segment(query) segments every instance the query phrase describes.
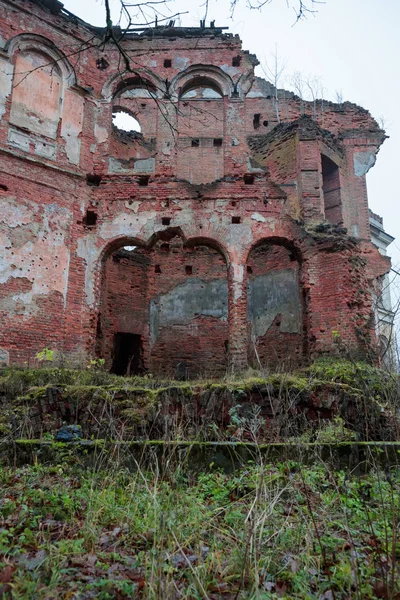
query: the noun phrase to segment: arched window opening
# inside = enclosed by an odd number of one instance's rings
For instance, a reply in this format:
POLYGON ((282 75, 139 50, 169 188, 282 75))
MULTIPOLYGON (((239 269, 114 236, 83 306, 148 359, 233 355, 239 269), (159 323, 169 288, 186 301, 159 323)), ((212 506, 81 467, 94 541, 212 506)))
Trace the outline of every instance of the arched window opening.
POLYGON ((202 241, 187 247, 179 234, 173 234, 166 245, 165 239, 156 239, 151 248, 136 246, 128 240, 106 257, 102 269, 99 325, 97 329, 97 354, 105 359, 106 367, 115 373, 122 375, 133 375, 148 371, 163 376, 185 378, 225 373, 227 366, 226 344, 228 339, 228 290, 226 258, 215 248, 207 245, 202 241))
POLYGON ((321 154, 322 184, 324 204, 325 219, 333 224, 342 224, 342 208, 340 182, 340 174, 338 165, 328 157, 321 154))
POLYGON ((114 136, 113 147, 116 142, 123 142, 111 149, 111 156, 120 162, 113 166, 121 171, 132 170, 134 160, 146 159, 154 155, 154 145, 157 134, 159 106, 157 100, 157 90, 151 83, 136 77, 123 82, 116 91, 113 101, 113 116, 114 134, 119 134, 114 136), (136 140, 144 143, 138 144, 132 144, 130 148, 126 145, 136 140))
POLYGON ((135 117, 125 110, 119 109, 113 110, 112 121, 114 128, 120 132, 133 133, 141 133, 141 127, 138 121, 135 117))
POLYGON ((61 114, 62 84, 62 75, 58 66, 54 59, 39 51, 29 49, 16 53, 15 62, 12 101, 10 119, 10 123, 20 128, 26 129, 34 133, 55 139, 61 114))
POLYGON ((289 368, 302 362, 304 350, 303 309, 300 288, 300 265, 297 254, 294 250, 275 242, 266 242, 252 249, 248 258, 247 267, 248 321, 249 328, 248 355, 249 364, 257 368, 289 368))

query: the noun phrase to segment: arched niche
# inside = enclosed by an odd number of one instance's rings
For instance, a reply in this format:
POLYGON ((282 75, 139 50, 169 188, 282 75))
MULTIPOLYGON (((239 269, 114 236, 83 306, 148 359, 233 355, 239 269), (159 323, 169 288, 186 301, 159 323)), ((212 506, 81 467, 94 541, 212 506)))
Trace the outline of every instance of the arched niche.
POLYGON ((302 289, 301 257, 297 249, 285 239, 264 239, 253 247, 248 256, 247 264, 248 330, 248 363, 257 368, 277 368, 286 369, 303 361, 305 350, 304 304, 302 289))
POLYGON ((228 343, 228 293, 227 266, 225 258, 217 245, 201 239, 186 243, 179 230, 166 230, 153 236, 146 246, 133 239, 126 238, 113 244, 103 257, 100 291, 100 306, 96 342, 97 354, 105 359, 106 368, 121 375, 148 372, 170 377, 188 378, 225 373, 227 365, 228 343))
POLYGON ((232 93, 235 86, 230 76, 219 68, 212 65, 204 65, 198 64, 189 67, 177 75, 171 82, 169 88, 169 92, 172 100, 177 100, 189 89, 198 82, 202 82, 207 83, 207 87, 213 88, 224 97, 229 97, 232 93))
POLYGON ((225 119, 225 105, 224 98, 229 92, 229 84, 224 74, 220 73, 218 69, 194 68, 183 74, 176 89, 178 100, 178 142, 177 171, 178 177, 197 185, 210 183, 224 177, 225 119))
POLYGON ((58 127, 60 121, 65 90, 75 83, 75 74, 68 61, 52 42, 40 36, 25 34, 14 38, 7 44, 7 50, 14 66, 13 87, 10 116, 10 123, 16 127, 56 140, 58 127))
POLYGON ((206 77, 195 77, 189 80, 181 89, 179 95, 179 100, 223 100, 223 93, 219 85, 214 82, 213 80, 206 77))

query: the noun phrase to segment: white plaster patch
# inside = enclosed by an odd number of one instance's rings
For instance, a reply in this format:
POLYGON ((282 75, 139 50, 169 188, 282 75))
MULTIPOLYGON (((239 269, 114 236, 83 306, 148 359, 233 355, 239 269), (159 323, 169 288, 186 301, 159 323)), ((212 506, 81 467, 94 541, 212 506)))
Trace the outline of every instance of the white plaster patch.
POLYGON ((139 201, 126 201, 125 203, 125 207, 130 210, 132 210, 136 215, 138 211, 141 204, 141 202, 139 201))
POLYGON ((0 222, 6 223, 8 227, 12 228, 30 223, 33 215, 37 213, 39 207, 35 204, 30 202, 29 207, 20 200, 17 202, 15 197, 4 197, 0 199, 0 208, 1 206, 0 215, 0 222))
POLYGON ((263 98, 264 96, 264 94, 260 91, 255 90, 251 90, 246 94, 246 98, 263 98))
POLYGON ((28 241, 20 247, 13 247, 9 240, 4 243, 5 250, 0 257, 0 283, 5 283, 11 278, 25 278, 33 285, 29 291, 11 296, 14 302, 20 301, 24 306, 23 316, 29 316, 37 311, 36 296, 47 295, 54 291, 62 294, 65 307, 67 291, 70 256, 69 250, 64 241, 65 233, 68 228, 72 218, 72 212, 55 204, 50 204, 45 207, 42 221, 37 223, 36 228, 26 217, 28 212, 34 215, 37 210, 37 205, 33 203, 26 203, 26 205, 10 206, 5 217, 9 219, 8 225, 12 228, 31 225, 31 229, 36 229, 34 241, 28 241))
POLYGON ((187 66, 189 63, 189 58, 181 57, 175 57, 173 60, 173 67, 180 70, 184 70, 187 66))
POLYGON ((156 93, 151 91, 144 88, 135 88, 126 91, 121 94, 119 98, 126 99, 142 98, 149 99, 154 98, 156 97, 156 93))
POLYGON ((0 62, 0 119, 6 111, 6 101, 8 97, 12 91, 13 65, 7 61, 1 59, 0 62))
POLYGON ((108 137, 108 133, 107 129, 96 124, 95 127, 95 135, 96 139, 99 144, 104 143, 107 141, 108 137))
POLYGON ((81 143, 79 137, 82 131, 84 102, 83 98, 78 94, 70 90, 65 91, 62 119, 61 135, 65 141, 65 149, 69 162, 76 165, 79 164, 81 143))
POLYGON ((257 213, 253 213, 250 218, 258 222, 265 222, 266 220, 261 214, 257 213))
POLYGON ((147 212, 138 213, 137 217, 124 213, 118 215, 111 221, 103 223, 100 229, 99 236, 106 240, 125 236, 128 237, 136 237, 146 225, 153 231, 155 230, 155 222, 158 214, 157 211, 146 211, 147 212))
POLYGON ((221 70, 228 74, 233 78, 237 75, 240 74, 240 70, 235 67, 232 66, 227 64, 221 65, 221 70))
POLYGON ((357 177, 361 177, 367 174, 370 169, 374 166, 376 161, 376 157, 375 152, 372 151, 368 152, 358 152, 354 153, 354 172, 357 177))
POLYGON ((57 147, 55 143, 51 143, 47 141, 43 141, 31 135, 15 130, 10 127, 8 131, 8 142, 15 147, 26 152, 30 152, 32 146, 34 154, 51 159, 55 158, 57 147))
POLYGON ((244 267, 244 265, 233 264, 233 280, 234 302, 237 302, 241 298, 243 291, 244 267))
POLYGON ((97 263, 100 252, 96 245, 96 234, 90 234, 78 240, 77 249, 77 255, 84 260, 86 265, 85 274, 85 291, 86 301, 89 306, 93 306, 95 302, 94 287, 94 278, 96 263, 97 263))
POLYGON ((171 145, 169 141, 164 141, 163 145, 162 152, 164 155, 170 155, 171 153, 171 145))

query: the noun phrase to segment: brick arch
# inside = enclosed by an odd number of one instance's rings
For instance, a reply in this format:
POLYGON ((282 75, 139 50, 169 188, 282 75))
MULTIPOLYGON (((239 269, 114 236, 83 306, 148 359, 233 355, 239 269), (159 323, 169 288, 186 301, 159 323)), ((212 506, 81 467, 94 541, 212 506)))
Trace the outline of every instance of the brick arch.
POLYGON ((166 92, 166 88, 164 80, 148 69, 138 69, 135 73, 128 76, 124 76, 119 73, 112 74, 106 81, 102 89, 102 97, 109 101, 113 100, 125 90, 131 89, 135 87, 143 87, 147 88, 151 91, 154 91, 157 98, 162 98, 166 92))
MULTIPOLYGON (((71 92, 67 89, 76 82, 75 72, 62 52, 57 48, 53 42, 41 36, 32 34, 22 34, 16 36, 9 41, 6 48, 14 67, 9 119, 10 125, 17 129, 11 129, 9 134, 16 144, 25 147, 32 142, 29 138, 30 133, 53 140, 49 144, 43 143, 49 157, 54 158, 56 151, 55 141, 59 134, 59 125, 65 109, 67 114, 71 92)), ((76 160, 76 154, 71 150, 70 158, 76 160)))
POLYGON ((214 249, 220 253, 224 258, 228 269, 230 262, 230 258, 229 253, 226 247, 218 240, 205 236, 194 236, 188 238, 185 245, 188 247, 192 247, 202 245, 207 246, 214 249))
POLYGON ((192 81, 201 80, 208 81, 219 90, 220 90, 223 97, 232 95, 234 84, 230 76, 216 66, 211 65, 197 64, 189 67, 180 73, 172 79, 169 89, 170 96, 173 100, 177 100, 180 95, 180 90, 187 89, 192 81))
POLYGON ((121 344, 137 343, 140 355, 140 368, 166 376, 191 377, 201 374, 225 373, 228 359, 228 268, 226 250, 215 240, 199 236, 186 239, 180 227, 170 227, 155 233, 145 241, 136 237, 122 236, 108 242, 100 253, 98 263, 98 310, 96 334, 96 354, 106 360, 106 367, 121 373, 118 358, 121 351, 121 344), (123 246, 138 246, 135 252, 123 252, 123 246))
POLYGON ((76 84, 76 75, 74 69, 63 52, 49 39, 37 34, 20 34, 8 40, 5 49, 12 60, 16 53, 21 51, 25 52, 34 51, 45 55, 49 57, 52 63, 55 63, 65 86, 70 87, 76 84))
POLYGON ((273 245, 282 246, 293 252, 296 258, 299 262, 303 262, 303 253, 301 247, 297 242, 292 239, 282 236, 270 235, 272 236, 261 237, 255 240, 249 248, 247 252, 246 261, 247 262, 252 251, 261 246, 269 244, 273 245))

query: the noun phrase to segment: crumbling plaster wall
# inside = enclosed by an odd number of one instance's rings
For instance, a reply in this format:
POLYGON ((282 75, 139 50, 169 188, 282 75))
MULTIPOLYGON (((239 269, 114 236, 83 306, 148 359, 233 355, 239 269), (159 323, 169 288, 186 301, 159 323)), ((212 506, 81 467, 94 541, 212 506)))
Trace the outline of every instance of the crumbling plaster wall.
MULTIPOLYGON (((289 93, 280 93, 278 122, 271 85, 254 77, 255 58, 241 49, 239 37, 205 32, 197 38, 177 36, 173 43, 162 37, 128 39, 123 43, 141 53, 139 76, 156 88, 156 99, 132 99, 138 86, 128 78, 121 94, 118 54, 114 47, 94 48, 74 56, 72 51, 95 33, 82 23, 40 8, 36 2, 0 0, 4 12, 0 24, 0 37, 5 42, 0 52, 0 196, 4 208, 0 215, 0 234, 5 249, 0 257, 1 271, 0 295, 1 319, 0 346, 13 363, 27 360, 46 345, 69 355, 94 354, 104 260, 111 249, 126 242, 150 247, 170 229, 178 230, 185 243, 206 240, 223 251, 227 267, 227 302, 228 358, 232 366, 245 367, 249 340, 246 266, 249 254, 258 242, 279 239, 300 248, 302 277, 298 287, 303 313, 303 350, 309 354, 333 349, 332 330, 340 330, 343 339, 356 349, 360 346, 360 331, 373 344, 369 290, 374 279, 388 270, 388 261, 370 245, 365 175, 384 136, 367 111, 351 104, 328 104, 313 118, 314 108, 289 93), (20 85, 14 66, 31 52, 58 59, 59 115, 53 102, 51 116, 41 95, 39 119, 30 124, 29 95, 40 83, 31 72, 20 85), (315 231, 324 218, 320 153, 325 153, 340 166, 343 225, 358 241, 349 242, 345 230, 315 231), (196 132, 190 119, 184 128, 190 101, 176 111, 181 89, 197 77, 208 78, 220 90, 222 99, 196 100, 200 118, 196 132), (142 141, 117 139, 112 127, 112 110, 118 103, 136 114, 144 133, 142 141), (94 215, 94 224, 86 225, 87 209, 94 215), (202 140, 198 147, 191 145, 192 136, 202 140), (232 60, 239 55, 239 66, 232 67, 232 60), (222 138, 222 146, 214 146, 214 139, 222 138), (99 68, 99 59, 105 59, 107 66, 99 68), (362 282, 365 292, 361 299, 359 290, 362 282)), ((263 289, 268 290, 272 277, 265 271, 263 289)), ((191 290, 193 279, 178 284, 191 290)))

